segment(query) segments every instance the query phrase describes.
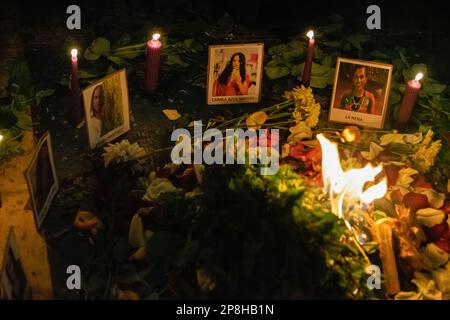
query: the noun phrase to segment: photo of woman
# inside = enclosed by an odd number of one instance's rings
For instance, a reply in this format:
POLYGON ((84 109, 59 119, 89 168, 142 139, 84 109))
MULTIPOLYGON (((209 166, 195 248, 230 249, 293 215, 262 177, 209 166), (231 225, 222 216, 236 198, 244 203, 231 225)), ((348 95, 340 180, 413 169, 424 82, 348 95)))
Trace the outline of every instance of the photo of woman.
POLYGON ((223 104, 259 102, 261 91, 263 48, 263 44, 243 44, 231 45, 209 46, 209 53, 207 104, 223 104))
POLYGON ((125 68, 115 72, 92 84, 83 91, 83 97, 90 148, 92 149, 100 147, 126 132, 130 129, 129 114, 128 93, 125 68))
POLYGON ((218 78, 214 83, 213 90, 213 96, 228 96, 243 95, 247 95, 250 82, 250 78, 246 71, 246 60, 244 54, 240 52, 233 54, 230 60, 225 68, 218 78))
POLYGON ((95 87, 92 95, 91 104, 91 111, 90 113, 92 124, 93 139, 98 142, 102 134, 102 125, 104 106, 104 92, 102 84, 95 87))

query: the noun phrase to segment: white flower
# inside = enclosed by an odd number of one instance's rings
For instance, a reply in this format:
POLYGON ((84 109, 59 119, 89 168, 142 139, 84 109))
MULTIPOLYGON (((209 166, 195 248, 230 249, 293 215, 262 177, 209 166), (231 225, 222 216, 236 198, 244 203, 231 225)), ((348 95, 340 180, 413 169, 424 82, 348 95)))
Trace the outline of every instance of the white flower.
POLYGON ((442 223, 445 217, 445 213, 444 211, 431 208, 423 208, 425 209, 420 209, 416 212, 418 224, 431 228, 436 225, 442 223))
POLYGON ((395 131, 391 134, 386 134, 380 137, 380 145, 383 146, 393 143, 405 144, 404 138, 404 134, 400 134, 395 131))
POLYGON ((374 142, 372 142, 370 143, 369 152, 365 151, 362 151, 360 152, 362 157, 369 161, 373 160, 374 159, 378 156, 380 152, 384 150, 384 148, 374 142))
POLYGON ((431 268, 434 269, 439 267, 447 263, 448 261, 448 254, 443 250, 438 247, 433 243, 431 243, 427 245, 423 251, 424 256, 426 257, 429 262, 431 268))
POLYGON ((114 144, 108 144, 108 146, 104 147, 105 153, 103 153, 104 163, 105 167, 108 167, 112 163, 123 163, 132 160, 138 159, 146 154, 145 150, 136 143, 130 144, 128 140, 122 140, 121 142, 114 144))
POLYGON ((413 134, 404 134, 404 141, 407 143, 413 144, 417 144, 421 142, 423 139, 422 133, 420 131, 419 133, 413 134))
POLYGON ((410 176, 420 173, 416 170, 411 168, 404 168, 399 170, 399 173, 396 185, 400 187, 407 188, 411 185, 409 184, 415 180, 410 176))
POLYGON ((439 193, 432 189, 427 189, 421 192, 424 196, 425 194, 432 208, 437 209, 441 208, 444 204, 445 199, 445 195, 441 193, 439 193))
POLYGON ((308 139, 312 138, 312 131, 310 127, 304 122, 302 121, 297 124, 289 129, 291 133, 289 137, 288 138, 288 142, 298 142, 302 140, 303 139, 308 138, 308 139))
POLYGON ((166 178, 155 178, 154 181, 153 179, 147 189, 146 193, 143 197, 143 200, 153 201, 156 200, 164 193, 171 192, 175 192, 179 190, 171 183, 171 181, 166 178))

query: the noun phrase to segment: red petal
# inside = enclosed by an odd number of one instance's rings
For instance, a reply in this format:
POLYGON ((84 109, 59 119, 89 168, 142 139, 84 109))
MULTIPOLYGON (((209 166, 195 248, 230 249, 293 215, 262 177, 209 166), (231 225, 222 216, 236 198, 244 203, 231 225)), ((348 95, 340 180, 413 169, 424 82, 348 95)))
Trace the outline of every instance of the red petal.
POLYGON ((301 159, 302 155, 303 157, 305 153, 305 146, 300 142, 295 145, 290 147, 289 151, 289 155, 294 158, 297 159, 301 159))
POLYGON ((420 209, 426 208, 430 206, 428 199, 425 195, 413 192, 410 192, 403 197, 403 201, 406 207, 411 209, 414 212, 420 209))
POLYGON ((419 174, 413 184, 413 187, 417 188, 418 187, 423 188, 427 188, 431 189, 432 188, 431 184, 427 182, 424 176, 420 175, 419 174))
POLYGON ((424 228, 424 230, 428 240, 432 242, 437 241, 442 238, 443 238, 446 233, 450 230, 446 221, 436 225, 431 228, 424 228))
POLYGON ((388 184, 391 186, 395 186, 397 182, 399 174, 400 167, 392 165, 389 165, 383 168, 386 174, 388 180, 388 184))
POLYGON ((433 243, 441 249, 447 252, 448 253, 450 253, 450 242, 446 240, 442 239, 435 242, 433 243))

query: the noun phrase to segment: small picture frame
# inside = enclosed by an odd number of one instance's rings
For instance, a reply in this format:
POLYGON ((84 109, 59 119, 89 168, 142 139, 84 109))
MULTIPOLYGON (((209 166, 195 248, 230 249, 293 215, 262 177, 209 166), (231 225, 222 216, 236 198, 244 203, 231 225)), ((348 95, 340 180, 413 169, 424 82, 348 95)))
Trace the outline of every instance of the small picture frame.
POLYGON ((25 273, 19 253, 13 228, 10 228, 8 234, 6 246, 0 266, 0 300, 28 300, 32 299, 32 292, 30 284, 25 273))
POLYGON ((83 98, 89 143, 91 149, 97 148, 115 139, 130 130, 129 101, 126 73, 126 69, 121 69, 90 85, 83 91, 83 98))
POLYGON ((383 128, 388 105, 388 100, 392 75, 393 66, 389 64, 352 59, 342 58, 338 58, 337 61, 333 91, 330 106, 329 121, 334 122, 350 124, 355 124, 363 127, 379 129, 383 128))
POLYGON ((261 86, 262 84, 264 43, 250 43, 248 44, 216 45, 209 46, 208 55, 207 80, 207 105, 213 105, 255 103, 260 102, 261 96, 261 86))
POLYGON ((53 151, 50 132, 48 130, 42 137, 37 144, 36 150, 29 166, 25 172, 25 177, 27 182, 32 209, 34 213, 35 221, 37 229, 40 230, 53 200, 59 189, 59 184, 54 162, 53 151))

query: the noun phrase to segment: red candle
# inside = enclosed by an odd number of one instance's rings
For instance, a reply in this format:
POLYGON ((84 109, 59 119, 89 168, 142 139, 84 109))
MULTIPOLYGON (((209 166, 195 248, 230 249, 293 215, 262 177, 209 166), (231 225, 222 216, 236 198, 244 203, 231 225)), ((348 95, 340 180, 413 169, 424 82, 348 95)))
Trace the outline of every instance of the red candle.
POLYGON ((72 57, 71 62, 71 94, 72 92, 71 102, 70 117, 71 121, 74 126, 78 126, 81 121, 81 105, 80 101, 81 101, 79 82, 78 65, 77 53, 78 53, 77 49, 72 49, 71 52, 72 57))
POLYGON ((157 87, 159 74, 160 60, 160 56, 162 44, 159 40, 161 34, 153 34, 152 39, 147 42, 146 70, 145 79, 145 90, 150 93, 155 91, 157 87))
POLYGON ((416 75, 414 80, 408 81, 406 88, 404 92, 400 106, 396 115, 394 126, 397 129, 403 129, 408 123, 412 113, 418 97, 419 91, 420 93, 421 85, 420 81, 423 76, 422 72, 416 75))
POLYGON ((302 79, 302 83, 305 87, 309 87, 310 86, 311 74, 312 63, 314 54, 314 46, 315 42, 314 37, 314 33, 312 30, 307 33, 307 35, 309 39, 309 44, 307 50, 305 63, 303 73, 302 79))

